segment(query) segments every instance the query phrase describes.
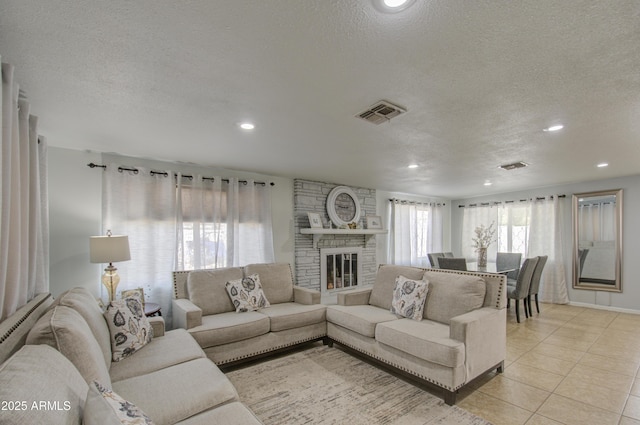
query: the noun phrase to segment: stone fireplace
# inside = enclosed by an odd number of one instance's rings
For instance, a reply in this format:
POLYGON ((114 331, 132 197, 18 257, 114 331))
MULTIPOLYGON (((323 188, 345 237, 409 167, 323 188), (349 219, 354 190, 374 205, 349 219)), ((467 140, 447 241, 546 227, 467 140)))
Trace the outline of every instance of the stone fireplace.
MULTIPOLYGON (((326 210, 327 197, 336 184, 296 179, 294 183, 295 280, 297 285, 323 292, 322 286, 327 293, 326 282, 322 280, 322 274, 326 272, 326 265, 322 265, 321 249, 344 249, 346 257, 339 257, 341 262, 345 258, 348 265, 353 260, 353 256, 346 255, 356 253, 356 271, 351 273, 351 278, 356 277, 358 286, 373 284, 377 270, 376 251, 376 236, 357 234, 327 234, 316 240, 315 245, 313 235, 301 234, 301 230, 310 228, 307 212, 314 212, 320 214, 324 227, 328 227, 329 217, 326 210)), ((361 211, 361 217, 358 225, 363 226, 366 215, 376 215, 376 189, 350 187, 357 195, 361 211)), ((338 297, 336 290, 345 290, 343 271, 341 268, 340 282, 344 287, 336 289, 337 281, 333 281, 334 288, 325 295, 334 300, 338 297)))

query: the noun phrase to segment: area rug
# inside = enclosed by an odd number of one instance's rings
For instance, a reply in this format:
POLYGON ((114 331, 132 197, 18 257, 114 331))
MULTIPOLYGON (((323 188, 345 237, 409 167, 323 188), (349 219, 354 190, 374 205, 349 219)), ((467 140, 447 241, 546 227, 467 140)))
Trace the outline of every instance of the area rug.
POLYGON ((266 425, 307 424, 372 425, 376 424, 439 425, 490 425, 490 423, 456 406, 448 406, 439 398, 408 382, 339 349, 316 345, 304 350, 249 365, 240 369, 229 371, 227 375, 238 391, 240 398, 266 425))

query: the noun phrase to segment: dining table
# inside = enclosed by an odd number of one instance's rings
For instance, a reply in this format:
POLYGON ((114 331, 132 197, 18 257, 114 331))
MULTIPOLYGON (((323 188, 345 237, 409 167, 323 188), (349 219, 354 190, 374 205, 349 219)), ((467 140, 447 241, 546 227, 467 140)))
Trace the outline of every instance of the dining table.
POLYGON ((498 270, 496 262, 488 262, 486 266, 482 267, 479 267, 477 262, 473 261, 467 263, 467 271, 473 271, 484 272, 498 274, 506 274, 513 271, 517 270, 517 268, 507 268, 498 270))

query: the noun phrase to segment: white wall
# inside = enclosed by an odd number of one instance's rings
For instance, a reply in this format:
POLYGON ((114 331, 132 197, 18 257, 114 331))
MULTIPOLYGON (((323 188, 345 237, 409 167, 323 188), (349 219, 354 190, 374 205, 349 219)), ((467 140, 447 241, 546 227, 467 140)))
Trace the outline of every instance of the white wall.
POLYGON ((640 175, 626 177, 540 188, 533 190, 451 201, 451 239, 454 252, 461 252, 462 240, 461 230, 462 226, 463 209, 457 206, 463 204, 524 199, 538 196, 555 195, 565 194, 564 239, 564 253, 566 276, 570 301, 574 303, 578 303, 629 310, 640 310, 640 286, 636 266, 640 253, 640 188, 640 175), (615 293, 572 288, 572 243, 571 194, 576 193, 615 189, 623 188, 623 222, 622 293, 615 293))
POLYGON ((272 209, 274 236, 275 261, 294 264, 293 203, 293 179, 194 165, 160 162, 146 159, 122 157, 104 154, 49 147, 48 170, 49 174, 50 230, 50 249, 51 253, 50 278, 50 291, 55 296, 72 287, 81 286, 87 287, 97 298, 100 293, 100 265, 89 263, 89 236, 101 234, 101 208, 102 168, 91 169, 86 165, 91 162, 105 164, 115 160, 122 165, 141 166, 157 169, 170 169, 187 173, 198 173, 228 177, 251 178, 275 183, 272 192, 272 209))

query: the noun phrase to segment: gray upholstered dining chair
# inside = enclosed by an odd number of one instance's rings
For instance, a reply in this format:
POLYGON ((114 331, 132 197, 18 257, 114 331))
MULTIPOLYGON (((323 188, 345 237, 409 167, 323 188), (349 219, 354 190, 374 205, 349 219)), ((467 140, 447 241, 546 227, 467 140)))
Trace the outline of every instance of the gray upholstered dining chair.
POLYGON ((438 258, 439 268, 442 269, 465 271, 467 270, 466 259, 464 258, 457 258, 442 257, 438 258))
POLYGON ((449 258, 453 258, 455 257, 453 253, 454 252, 444 252, 443 255, 444 257, 449 258))
POLYGON ((444 253, 428 253, 427 255, 432 268, 440 268, 438 260, 438 258, 441 258, 445 256, 444 253))
POLYGON ((529 313, 532 317, 532 305, 531 300, 533 295, 535 298, 535 302, 536 308, 538 315, 540 312, 538 299, 538 295, 542 273, 547 261, 548 256, 538 256, 538 262, 534 270, 527 299, 529 313))
POLYGON ((506 272, 507 279, 514 281, 511 283, 515 284, 520 268, 522 255, 521 253, 499 252, 496 255, 496 270, 499 271, 503 270, 516 269, 507 273, 506 272))
POLYGON ((533 257, 525 259, 525 260, 521 268, 515 285, 507 285, 507 291, 508 307, 512 298, 515 302, 515 309, 517 322, 520 323, 519 303, 521 299, 523 302, 523 307, 525 311, 525 317, 529 317, 527 310, 527 304, 526 300, 529 294, 529 289, 535 268, 538 262, 538 257, 533 257))

